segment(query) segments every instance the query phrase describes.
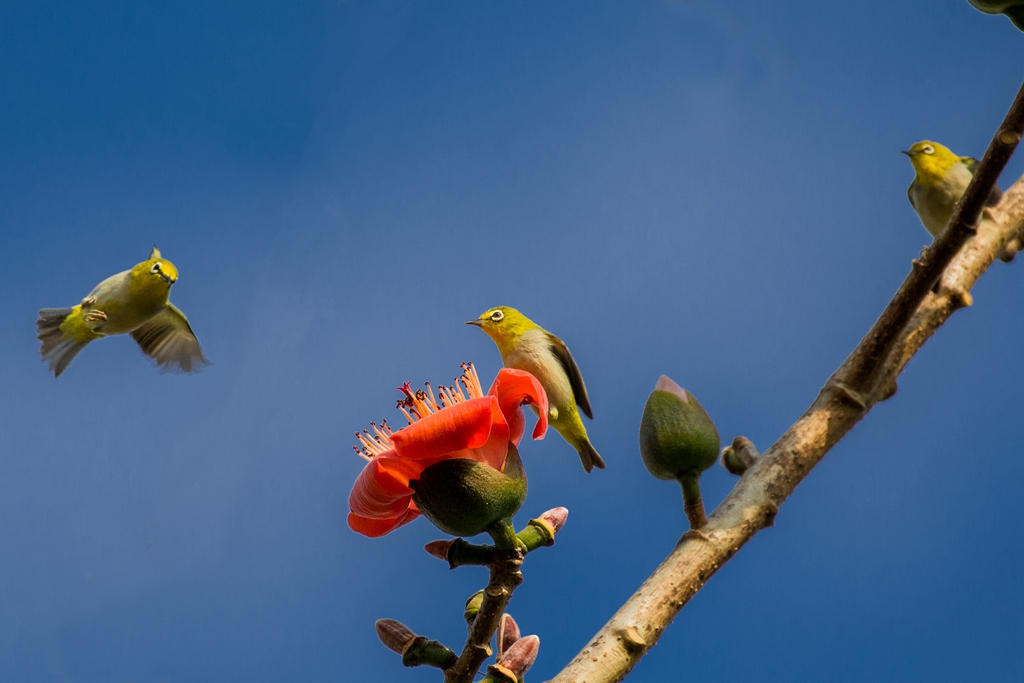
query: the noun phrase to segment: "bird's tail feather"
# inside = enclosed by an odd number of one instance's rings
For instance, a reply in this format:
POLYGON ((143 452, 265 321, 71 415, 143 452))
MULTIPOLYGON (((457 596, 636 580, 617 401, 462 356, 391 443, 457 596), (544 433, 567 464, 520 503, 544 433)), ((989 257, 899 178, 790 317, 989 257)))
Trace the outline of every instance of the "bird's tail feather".
POLYGON ((606 464, 596 450, 589 441, 589 439, 583 438, 578 449, 578 453, 584 468, 589 473, 596 467, 599 469, 605 469, 606 464))
POLYGON ((77 341, 72 337, 67 336, 61 331, 61 326, 69 315, 73 314, 74 308, 61 308, 59 309, 43 309, 39 311, 39 317, 37 321, 37 339, 41 340, 40 354, 43 360, 47 362, 55 377, 59 377, 73 359, 86 345, 89 341, 77 341))

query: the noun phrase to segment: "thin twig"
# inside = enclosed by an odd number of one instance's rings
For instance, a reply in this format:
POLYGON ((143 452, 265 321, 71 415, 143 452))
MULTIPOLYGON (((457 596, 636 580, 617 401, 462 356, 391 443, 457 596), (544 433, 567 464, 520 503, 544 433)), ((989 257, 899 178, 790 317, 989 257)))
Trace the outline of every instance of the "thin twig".
POLYGON ((484 594, 480 609, 471 626, 469 636, 464 648, 455 665, 445 671, 445 683, 470 683, 483 663, 491 654, 490 642, 513 592, 524 581, 519 569, 522 562, 522 554, 507 554, 490 564, 490 579, 484 594))
POLYGON ((917 351, 952 314, 969 303, 969 291, 1024 224, 1024 178, 1012 185, 998 206, 987 210, 974 239, 964 246, 975 230, 963 228, 976 222, 982 199, 987 196, 1006 160, 1000 158, 1016 147, 1024 121, 1024 86, 995 138, 962 204, 978 202, 976 209, 959 207, 950 226, 911 273, 879 321, 829 381, 803 416, 749 469, 710 517, 701 534, 687 534, 663 563, 584 648, 550 683, 611 683, 622 680, 654 644, 685 604, 705 585, 708 579, 759 531, 771 525, 780 506, 827 452, 865 416, 877 402, 890 397, 897 377, 917 351), (945 270, 945 285, 936 293, 929 291, 945 270))

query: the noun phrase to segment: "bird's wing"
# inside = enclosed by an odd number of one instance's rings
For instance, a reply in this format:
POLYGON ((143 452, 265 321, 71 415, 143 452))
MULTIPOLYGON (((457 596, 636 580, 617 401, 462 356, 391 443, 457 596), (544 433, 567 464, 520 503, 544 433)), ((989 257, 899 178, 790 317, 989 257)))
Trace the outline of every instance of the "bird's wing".
MULTIPOLYGON (((986 203, 987 206, 996 206, 1002 198, 1002 189, 995 185, 990 193, 986 203)), ((975 173, 980 163, 976 158, 970 157, 960 157, 960 161, 965 165, 972 175, 975 173)))
POLYGON ((580 409, 588 418, 593 419, 592 411, 581 374, 566 345, 559 339, 550 333, 546 332, 552 351, 568 376, 575 400, 580 409))
POLYGON ((102 309, 112 300, 123 303, 129 299, 128 284, 130 277, 130 271, 123 271, 107 278, 94 287, 88 296, 82 302, 83 307, 96 306, 102 309))
POLYGON ((1002 190, 998 185, 994 185, 990 193, 986 203, 987 206, 995 206, 1001 201, 1003 194, 1002 190))
POLYGON ((966 156, 964 157, 959 157, 959 159, 967 168, 973 175, 975 173, 980 162, 977 158, 966 156))
POLYGON ((164 309, 150 320, 131 332, 131 335, 147 356, 151 357, 162 370, 181 370, 187 372, 196 371, 209 362, 203 353, 199 343, 183 313, 172 304, 168 303, 164 309))

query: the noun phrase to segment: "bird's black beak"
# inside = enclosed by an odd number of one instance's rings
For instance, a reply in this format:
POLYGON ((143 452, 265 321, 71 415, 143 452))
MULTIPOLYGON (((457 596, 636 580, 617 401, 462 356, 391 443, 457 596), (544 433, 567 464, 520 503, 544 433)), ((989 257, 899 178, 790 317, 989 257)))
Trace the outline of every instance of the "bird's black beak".
POLYGON ((161 277, 166 283, 173 284, 173 281, 172 281, 170 276, 165 274, 161 274, 161 277))
POLYGON ((478 319, 467 321, 463 324, 478 326, 478 327, 482 326, 482 321, 478 319))
POLYGON ((916 152, 909 150, 901 150, 900 152, 903 154, 907 155, 909 157, 913 157, 916 153, 916 152))

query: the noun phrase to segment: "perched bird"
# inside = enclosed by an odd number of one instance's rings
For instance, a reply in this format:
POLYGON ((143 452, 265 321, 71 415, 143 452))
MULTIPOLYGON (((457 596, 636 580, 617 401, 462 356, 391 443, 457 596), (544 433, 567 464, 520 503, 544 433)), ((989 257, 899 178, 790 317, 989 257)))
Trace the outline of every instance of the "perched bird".
MULTIPOLYGON (((960 157, 941 144, 930 141, 921 141, 901 153, 908 155, 917 174, 907 191, 908 198, 926 229, 936 238, 950 220, 957 203, 966 191, 979 161, 970 157, 960 157)), ((1012 261, 1020 247, 1013 239, 999 256, 1005 261, 1012 261)), ((998 186, 993 187, 986 204, 993 207, 1001 200, 1002 192, 998 186)))
POLYGON ((538 379, 545 390, 549 403, 549 422, 578 453, 584 468, 589 473, 595 466, 603 470, 606 464, 590 442, 576 406, 589 418, 593 417, 585 386, 579 370, 566 345, 557 337, 539 326, 515 309, 508 307, 496 307, 488 310, 477 318, 466 323, 480 327, 497 345, 505 367, 528 371, 538 379))
POLYGON ((188 372, 197 370, 208 362, 185 316, 168 299, 170 289, 179 276, 173 263, 162 258, 158 249, 154 246, 147 260, 126 271, 114 275, 99 283, 80 304, 70 308, 40 310, 37 322, 37 337, 41 342, 40 355, 57 378, 77 354, 91 341, 110 335, 130 333, 146 355, 150 356, 164 370, 182 370, 188 372))

